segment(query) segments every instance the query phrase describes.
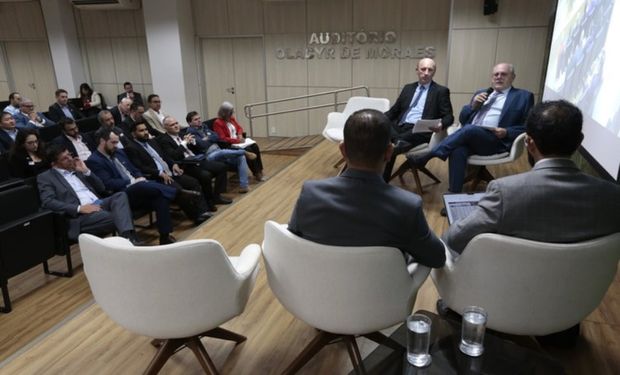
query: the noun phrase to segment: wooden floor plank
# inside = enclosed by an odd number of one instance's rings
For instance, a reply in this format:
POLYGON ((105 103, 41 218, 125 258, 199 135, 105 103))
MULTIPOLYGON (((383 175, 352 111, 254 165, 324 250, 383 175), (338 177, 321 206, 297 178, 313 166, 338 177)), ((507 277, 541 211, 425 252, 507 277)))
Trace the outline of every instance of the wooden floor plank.
MULTIPOLYGON (((94 304, 38 343, 14 358, 1 369, 2 374, 132 374, 141 373, 155 353, 147 338, 132 334, 114 323, 94 304)), ((335 144, 324 141, 279 173, 271 175, 269 180, 253 187, 251 194, 236 199, 235 204, 220 211, 218 215, 197 229, 187 228, 187 238, 214 238, 222 243, 230 255, 237 255, 248 243, 262 243, 264 221, 269 220, 287 222, 303 181, 334 176, 338 171, 332 167, 340 157, 335 144)), ((243 314, 226 324, 226 328, 247 336, 248 340, 236 348, 230 343, 213 339, 204 339, 205 344, 217 367, 224 374, 279 374, 314 336, 315 330, 292 316, 277 301, 268 287, 263 263, 263 268, 259 274, 255 289, 243 314)), ((617 277, 601 305, 583 324, 583 339, 575 350, 549 352, 562 361, 571 374, 615 374, 620 366, 620 310, 617 305, 620 294, 620 279, 617 277)), ((447 163, 432 159, 428 166, 441 180, 441 184, 434 184, 422 177, 424 188, 424 209, 430 225, 436 233, 442 233, 447 227, 447 220, 439 215, 442 194, 447 188, 447 163)), ((321 351, 299 374, 346 374, 352 369, 345 347, 340 344, 334 344, 321 351)), ((189 350, 182 350, 171 359, 162 370, 161 374, 201 374, 202 370, 189 350)), ((435 303, 438 297, 432 281, 428 279, 418 293, 415 309, 435 310, 435 303)), ((514 164, 489 168, 498 177, 527 169, 527 161, 523 158, 514 164)), ((72 290, 86 295, 87 285, 82 272, 70 280, 72 290)), ((55 289, 59 281, 49 281, 41 288, 49 301, 63 294, 55 289)), ((364 356, 374 349, 375 345, 364 339, 359 339, 360 350, 364 356)), ((28 317, 18 312, 9 324, 28 325, 28 317)), ((0 316, 0 328, 3 335, 8 326, 9 315, 0 316)), ((412 190, 415 185, 411 174, 406 174, 404 188, 412 190)), ((23 304, 33 293, 26 293, 18 302, 23 304)), ((60 308, 75 301, 62 301, 54 306, 60 308)), ((1 346, 5 350, 17 350, 14 346, 1 346)), ((27 302, 36 306, 39 301, 27 302)), ((393 184, 401 186, 396 179, 393 184)), ((43 324, 37 320, 33 325, 43 324)))

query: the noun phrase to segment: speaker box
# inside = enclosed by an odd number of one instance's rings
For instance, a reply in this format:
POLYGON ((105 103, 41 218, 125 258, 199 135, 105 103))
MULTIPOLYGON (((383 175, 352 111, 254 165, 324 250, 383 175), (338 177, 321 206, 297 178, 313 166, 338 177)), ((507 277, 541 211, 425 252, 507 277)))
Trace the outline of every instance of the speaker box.
POLYGON ((497 0, 484 0, 483 9, 483 14, 486 15, 490 15, 496 13, 498 10, 498 5, 497 0))

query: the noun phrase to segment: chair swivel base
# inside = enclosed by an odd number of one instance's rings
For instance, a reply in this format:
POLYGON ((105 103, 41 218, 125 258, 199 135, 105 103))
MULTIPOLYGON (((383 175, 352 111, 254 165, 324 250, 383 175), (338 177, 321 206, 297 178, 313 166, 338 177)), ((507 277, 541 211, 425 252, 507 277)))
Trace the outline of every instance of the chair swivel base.
POLYGON ((424 166, 420 167, 413 167, 406 161, 401 164, 396 172, 392 174, 389 180, 393 180, 394 178, 398 176, 401 184, 402 185, 406 184, 404 182, 403 175, 408 171, 412 171, 417 188, 420 195, 424 193, 418 171, 422 172, 430 178, 436 183, 441 183, 441 181, 431 172, 424 166))

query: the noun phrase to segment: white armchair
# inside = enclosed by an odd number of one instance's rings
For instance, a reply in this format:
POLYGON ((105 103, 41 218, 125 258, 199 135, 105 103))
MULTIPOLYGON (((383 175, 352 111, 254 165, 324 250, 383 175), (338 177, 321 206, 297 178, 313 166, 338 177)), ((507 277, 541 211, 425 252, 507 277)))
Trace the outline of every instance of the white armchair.
POLYGON ((176 351, 186 345, 192 350, 207 373, 217 374, 216 369, 200 340, 203 335, 240 342, 246 338, 217 326, 242 313, 247 302, 259 269, 260 247, 255 244, 248 245, 238 257, 229 257, 221 245, 215 240, 198 240, 178 242, 170 245, 147 247, 135 247, 127 240, 119 237, 99 238, 85 233, 78 237, 85 273, 96 301, 112 320, 130 331, 155 338, 159 350, 144 373, 156 374, 176 351))
POLYGON ((477 236, 469 243, 455 262, 448 261, 442 269, 433 270, 431 274, 440 296, 448 308, 460 313, 465 306, 474 305, 482 307, 488 312, 488 327, 501 332, 519 335, 545 335, 565 330, 577 324, 597 307, 604 296, 616 273, 620 256, 620 233, 578 243, 566 244, 546 243, 522 239, 496 234, 485 233, 477 236))
POLYGON ((412 310, 418 289, 427 277, 431 269, 419 265, 412 277, 408 272, 403 255, 397 248, 381 247, 345 247, 322 245, 300 238, 287 230, 287 226, 268 221, 265 225, 265 237, 263 245, 263 254, 270 287, 283 306, 296 317, 319 330, 318 335, 289 366, 283 373, 293 374, 303 367, 322 347, 337 338, 342 338, 346 345, 355 370, 364 371, 355 338, 358 334, 396 348, 400 345, 376 331, 403 322, 412 310))
MULTIPOLYGON (((354 96, 354 97, 349 98, 343 112, 332 112, 328 114, 327 123, 322 133, 325 138, 330 141, 336 143, 342 142, 344 125, 349 116, 356 111, 363 109, 375 109, 382 112, 389 110, 390 104, 389 99, 383 98, 361 97, 354 96)), ((344 160, 342 158, 334 167, 338 167, 344 160)))

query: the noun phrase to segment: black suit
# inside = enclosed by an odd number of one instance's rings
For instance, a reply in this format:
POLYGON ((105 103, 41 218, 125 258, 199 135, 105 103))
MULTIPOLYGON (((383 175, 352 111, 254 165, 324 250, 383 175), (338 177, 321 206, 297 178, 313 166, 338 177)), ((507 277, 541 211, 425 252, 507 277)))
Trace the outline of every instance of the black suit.
MULTIPOLYGON (((144 104, 141 94, 137 92, 132 93, 134 94, 133 102, 141 105, 145 105, 144 104)), ((121 103, 119 102, 124 98, 128 97, 126 92, 124 92, 117 95, 117 103, 121 103)))
MULTIPOLYGON (((392 135, 397 144, 392 159, 387 163, 384 175, 384 179, 388 181, 392 170, 396 155, 403 153, 418 145, 429 142, 432 133, 411 133, 414 125, 407 123, 400 125, 400 122, 407 113, 411 105, 414 94, 420 83, 416 82, 405 85, 395 103, 385 114, 392 122, 392 135)), ((441 119, 442 128, 445 129, 453 123, 454 119, 449 89, 431 80, 427 94, 421 119, 441 119)))
MULTIPOLYGON (((179 190, 184 189, 199 191, 201 195, 194 201, 188 199, 182 195, 177 195, 177 202, 181 208, 189 218, 196 219, 207 210, 207 204, 202 196, 202 191, 201 184, 194 178, 188 175, 182 175, 180 176, 173 176, 174 181, 173 185, 179 190)), ((144 177, 150 180, 162 182, 156 163, 144 147, 135 140, 130 137, 124 137, 128 139, 123 149, 133 165, 138 168, 144 177)), ((170 169, 173 164, 172 160, 168 159, 160 148, 158 143, 153 140, 146 141, 160 156, 168 165, 170 169)))
POLYGON ((2 129, 0 129, 0 154, 7 152, 8 152, 14 143, 14 141, 8 133, 2 129))
MULTIPOLYGON (((48 107, 49 118, 53 121, 57 122, 62 119, 67 117, 63 111, 58 103, 56 103, 48 107)), ((74 120, 85 118, 80 111, 76 107, 69 103, 67 103, 67 106, 72 115, 74 120)))
MULTIPOLYGON (((215 187, 214 191, 216 196, 226 191, 227 175, 227 167, 224 163, 213 161, 201 160, 198 165, 182 164, 181 165, 185 172, 194 177, 200 181, 208 201, 214 197, 210 179, 215 178, 215 187)), ((185 158, 185 152, 183 147, 177 144, 175 140, 168 134, 163 134, 157 137, 157 141, 168 158, 177 161, 183 161, 185 158)), ((191 151, 197 155, 203 152, 198 146, 190 146, 191 151)))

